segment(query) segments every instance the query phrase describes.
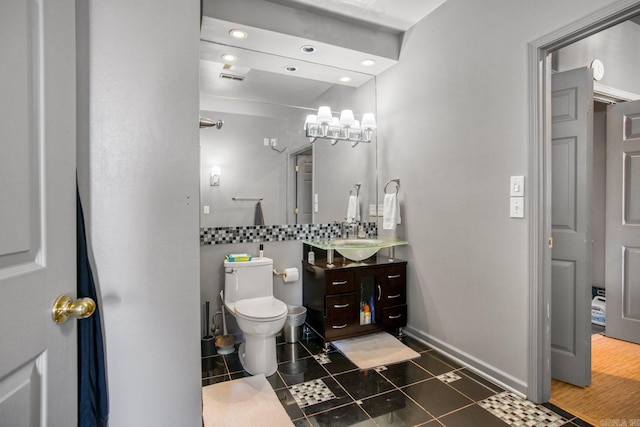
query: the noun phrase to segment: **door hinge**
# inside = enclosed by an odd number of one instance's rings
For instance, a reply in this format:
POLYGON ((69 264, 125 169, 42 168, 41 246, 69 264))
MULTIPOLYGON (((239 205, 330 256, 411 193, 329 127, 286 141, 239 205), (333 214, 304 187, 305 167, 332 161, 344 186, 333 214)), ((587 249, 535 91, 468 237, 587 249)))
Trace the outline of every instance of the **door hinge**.
POLYGON ((298 208, 295 208, 294 210, 294 214, 296 214, 297 216, 298 212, 298 208))
POLYGON ((296 173, 299 172, 299 167, 297 164, 295 167, 295 171, 296 173))
POLYGON ((553 237, 549 237, 548 241, 548 245, 549 249, 552 249, 553 247, 553 237))

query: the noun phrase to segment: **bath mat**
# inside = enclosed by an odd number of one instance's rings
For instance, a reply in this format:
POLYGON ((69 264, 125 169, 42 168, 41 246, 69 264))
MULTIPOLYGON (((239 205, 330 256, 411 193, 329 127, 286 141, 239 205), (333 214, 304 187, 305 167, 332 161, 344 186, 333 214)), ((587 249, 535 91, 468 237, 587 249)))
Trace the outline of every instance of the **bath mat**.
POLYGON ((419 353, 406 346, 393 336, 385 332, 372 334, 354 338, 336 341, 330 343, 335 347, 353 363, 361 369, 370 369, 378 366, 394 364, 420 357, 419 353))
POLYGON ((204 427, 249 426, 273 427, 288 426, 294 426, 289 417, 264 375, 259 375, 210 385, 202 388, 203 410, 203 417, 204 427))

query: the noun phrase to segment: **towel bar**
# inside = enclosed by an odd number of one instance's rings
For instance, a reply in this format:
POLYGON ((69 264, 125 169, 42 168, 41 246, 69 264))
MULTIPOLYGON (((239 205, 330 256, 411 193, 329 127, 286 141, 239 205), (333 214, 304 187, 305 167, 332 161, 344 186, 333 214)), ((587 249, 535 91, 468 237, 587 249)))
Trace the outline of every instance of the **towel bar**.
POLYGON ((393 182, 397 183, 396 184, 396 195, 398 192, 400 183, 400 179, 398 178, 394 178, 396 179, 391 179, 385 184, 384 191, 385 195, 387 192, 387 187, 393 182))

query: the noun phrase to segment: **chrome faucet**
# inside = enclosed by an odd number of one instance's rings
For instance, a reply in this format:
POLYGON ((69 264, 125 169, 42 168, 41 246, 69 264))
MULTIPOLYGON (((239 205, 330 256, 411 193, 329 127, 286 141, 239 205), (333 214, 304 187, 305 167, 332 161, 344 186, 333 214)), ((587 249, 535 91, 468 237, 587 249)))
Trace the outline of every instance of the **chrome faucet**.
POLYGON ((345 220, 345 221, 341 223, 341 234, 343 239, 354 237, 357 237, 358 231, 358 223, 355 221, 351 221, 345 220))

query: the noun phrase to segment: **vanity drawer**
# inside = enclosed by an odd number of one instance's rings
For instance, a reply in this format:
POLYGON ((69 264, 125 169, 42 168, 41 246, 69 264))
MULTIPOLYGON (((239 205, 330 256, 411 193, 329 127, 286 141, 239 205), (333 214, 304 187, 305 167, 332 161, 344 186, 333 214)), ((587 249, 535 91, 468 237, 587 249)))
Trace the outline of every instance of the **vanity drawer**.
POLYGON ((336 270, 332 271, 326 271, 326 294, 333 294, 353 292, 355 291, 355 277, 353 271, 336 270))
POLYGON ((358 300, 356 293, 347 293, 349 294, 332 295, 326 297, 326 317, 331 318, 344 317, 348 315, 353 315, 354 312, 358 312, 358 308, 357 304, 358 300))
POLYGON ((406 286, 403 284, 399 285, 380 285, 379 292, 379 302, 382 307, 394 306, 399 305, 406 304, 406 286))
POLYGON ((356 314, 346 316, 342 317, 330 318, 326 318, 325 323, 325 338, 330 339, 350 334, 357 330, 359 325, 357 321, 358 320, 356 314))
POLYGON ((382 324, 384 328, 395 328, 402 327, 406 326, 407 322, 407 304, 400 305, 391 307, 386 307, 382 309, 382 324))
POLYGON ((405 286, 406 282, 406 269, 405 265, 399 265, 397 266, 390 266, 381 271, 378 271, 377 276, 378 283, 384 286, 405 286))

